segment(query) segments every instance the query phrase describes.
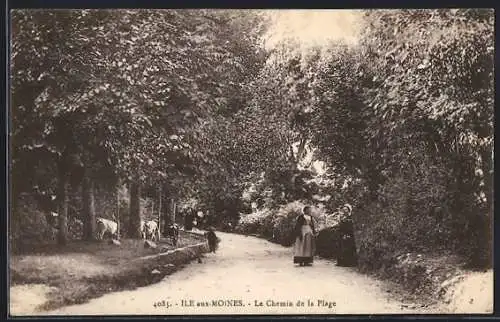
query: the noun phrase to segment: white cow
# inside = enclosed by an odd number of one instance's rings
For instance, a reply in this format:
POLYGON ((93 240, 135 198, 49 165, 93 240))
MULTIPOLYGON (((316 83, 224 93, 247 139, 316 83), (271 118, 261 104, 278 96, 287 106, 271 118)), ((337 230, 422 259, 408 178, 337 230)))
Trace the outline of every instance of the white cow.
POLYGON ((150 220, 152 221, 147 221, 144 226, 144 231, 145 229, 144 235, 146 239, 148 239, 155 240, 158 228, 158 225, 156 221, 154 221, 150 220))
POLYGON ((117 234, 118 230, 118 224, 114 221, 107 219, 101 218, 97 218, 97 225, 96 229, 97 233, 97 237, 100 241, 101 240, 103 239, 105 234, 107 233, 111 235, 111 236, 115 236, 117 234))

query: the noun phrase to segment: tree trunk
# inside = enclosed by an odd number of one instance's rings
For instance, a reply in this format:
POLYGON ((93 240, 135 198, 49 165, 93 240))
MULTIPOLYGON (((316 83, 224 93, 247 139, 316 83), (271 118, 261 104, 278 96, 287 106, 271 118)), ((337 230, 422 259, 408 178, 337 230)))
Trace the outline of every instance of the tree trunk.
POLYGON ((175 203, 174 199, 171 199, 171 208, 169 222, 170 224, 174 224, 175 222, 175 203))
POLYGON ((68 212, 68 197, 67 193, 68 179, 67 172, 64 167, 60 167, 59 171, 58 180, 58 189, 57 193, 58 205, 58 236, 57 241, 59 245, 66 245, 68 240, 67 214, 68 212))
POLYGON ((140 199, 141 191, 140 185, 138 181, 133 181, 130 186, 130 212, 128 232, 129 237, 135 239, 141 239, 140 223, 141 219, 140 199))
POLYGON ((84 234, 83 232, 84 239, 90 241, 95 240, 96 228, 95 200, 94 197, 94 187, 93 182, 87 173, 85 173, 82 184, 82 197, 83 205, 84 227, 84 234))
POLYGON ((116 218, 115 218, 117 222, 117 239, 119 240, 121 236, 121 219, 120 208, 119 189, 120 186, 119 181, 115 190, 116 198, 116 218))
POLYGON ((161 218, 162 194, 161 184, 158 189, 158 204, 158 240, 160 240, 161 236, 161 231, 162 227, 161 225, 162 223, 161 218))
POLYGON ((306 151, 306 140, 305 138, 301 138, 300 141, 298 148, 296 159, 296 163, 299 163, 304 156, 304 155, 306 151))
POLYGON ((153 200, 151 202, 151 218, 154 218, 155 210, 154 212, 155 201, 153 197, 153 200))

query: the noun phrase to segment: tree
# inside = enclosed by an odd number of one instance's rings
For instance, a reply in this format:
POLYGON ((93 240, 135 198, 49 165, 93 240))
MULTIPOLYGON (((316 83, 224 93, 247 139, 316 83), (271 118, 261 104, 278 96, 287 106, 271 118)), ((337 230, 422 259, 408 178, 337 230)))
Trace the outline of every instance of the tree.
MULTIPOLYGON (((13 100, 16 148, 41 146, 58 160, 71 159, 74 154, 84 163, 85 187, 93 185, 88 180, 102 180, 103 176, 113 182, 122 177, 139 186, 148 176, 157 177, 158 172, 175 175, 190 168, 180 166, 184 161, 196 157, 187 141, 200 122, 228 105, 227 97, 233 96, 239 85, 229 80, 242 66, 234 59, 245 42, 239 41, 240 48, 231 48, 221 35, 229 35, 233 40, 239 38, 232 30, 232 20, 223 17, 228 13, 203 10, 130 10, 120 11, 65 10, 57 12, 47 11, 42 12, 20 11, 13 18, 13 100), (38 42, 44 44, 40 52, 34 49, 38 42), (84 57, 78 55, 81 48, 86 48, 84 57), (25 97, 24 92, 36 93, 31 97, 25 97)), ((61 221, 65 218, 64 211, 66 182, 69 168, 60 161, 59 192, 61 203, 61 221)), ((15 165, 21 155, 16 150, 14 155, 15 165)))
POLYGON ((289 142, 309 142, 316 150, 316 156, 327 162, 333 171, 358 184, 362 183, 358 195, 368 197, 360 203, 366 209, 366 216, 355 218, 373 227, 373 234, 397 246, 398 227, 381 223, 385 212, 389 211, 415 233, 412 248, 444 235, 443 229, 453 230, 454 236, 475 220, 473 214, 491 208, 490 200, 476 201, 474 195, 492 191, 488 182, 492 177, 482 178, 485 173, 491 174, 492 111, 493 43, 493 16, 489 10, 461 9, 457 10, 382 10, 366 11, 364 31, 358 44, 349 46, 333 42, 321 48, 310 47, 300 51, 295 50, 292 40, 286 40, 271 53, 253 92, 258 93, 256 106, 274 108, 262 114, 277 116, 284 126, 289 142), (457 209, 438 210, 440 204, 458 204, 457 209), (398 193, 389 192, 391 186, 398 186, 398 193), (375 232, 382 227, 385 234, 375 232), (366 217, 374 215, 372 222, 366 217))
MULTIPOLYGON (((89 22, 85 17, 85 12, 53 11, 54 12, 19 10, 12 13, 12 54, 11 58, 13 126, 12 137, 13 143, 13 151, 12 169, 14 185, 14 199, 23 190, 30 188, 21 186, 24 180, 19 177, 21 168, 31 168, 29 161, 41 158, 46 162, 55 165, 53 170, 58 172, 59 225, 60 229, 59 240, 63 245, 66 241, 66 218, 67 206, 66 202, 67 180, 75 165, 80 167, 80 162, 73 162, 78 158, 75 151, 75 141, 64 115, 65 108, 60 106, 44 107, 46 103, 79 89, 89 78, 92 72, 91 64, 82 63, 81 59, 72 60, 83 46, 78 46, 80 38, 87 30, 80 28, 89 22)), ((30 175, 35 175, 32 170, 30 175)))
MULTIPOLYGON (((458 9, 454 10, 412 10, 371 12, 367 17, 370 24, 364 43, 366 47, 366 59, 371 62, 377 78, 367 101, 375 116, 379 119, 385 132, 393 137, 404 136, 404 139, 389 141, 391 149, 395 149, 399 141, 406 141, 407 146, 420 142, 424 145, 425 153, 431 155, 435 164, 448 170, 448 184, 449 193, 446 199, 450 200, 452 216, 462 231, 473 234, 475 229, 488 232, 492 214, 491 201, 493 110, 493 16, 491 9, 458 9), (480 226, 472 223, 477 221, 486 223, 480 226)), ((489 253, 488 244, 472 236, 462 238, 470 240, 470 245, 476 243, 474 253, 489 253)), ((418 152, 409 156, 394 159, 393 165, 399 164, 398 171, 409 163, 417 164, 418 152)))

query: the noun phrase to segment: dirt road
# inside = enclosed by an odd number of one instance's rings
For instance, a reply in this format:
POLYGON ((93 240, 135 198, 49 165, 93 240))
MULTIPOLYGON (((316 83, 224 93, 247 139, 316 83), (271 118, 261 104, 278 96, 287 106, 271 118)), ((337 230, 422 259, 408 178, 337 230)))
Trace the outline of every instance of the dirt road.
POLYGON ((161 315, 180 314, 317 314, 424 313, 423 309, 407 308, 408 303, 402 303, 389 298, 382 283, 348 268, 337 267, 331 261, 316 259, 312 267, 298 267, 293 265, 291 250, 258 238, 219 233, 222 240, 220 250, 215 254, 207 254, 201 264, 195 261, 183 269, 167 277, 159 283, 131 291, 112 293, 93 300, 85 304, 65 307, 55 311, 42 313, 51 315, 134 314, 161 315))

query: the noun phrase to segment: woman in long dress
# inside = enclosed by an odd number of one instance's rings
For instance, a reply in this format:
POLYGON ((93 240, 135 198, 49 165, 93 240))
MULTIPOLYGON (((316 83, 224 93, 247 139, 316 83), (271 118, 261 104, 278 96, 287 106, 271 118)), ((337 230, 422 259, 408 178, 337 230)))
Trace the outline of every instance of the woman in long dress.
POLYGON ((308 266, 312 264, 315 251, 315 237, 316 233, 315 229, 314 220, 311 214, 311 209, 309 206, 305 206, 302 211, 302 213, 298 216, 295 227, 295 232, 296 238, 294 248, 294 263, 297 263, 301 266, 308 265, 308 266))

